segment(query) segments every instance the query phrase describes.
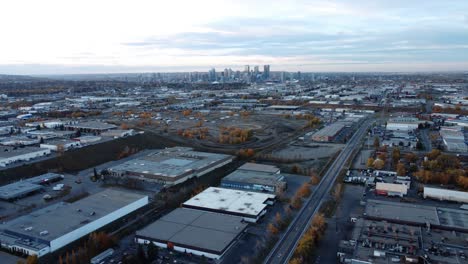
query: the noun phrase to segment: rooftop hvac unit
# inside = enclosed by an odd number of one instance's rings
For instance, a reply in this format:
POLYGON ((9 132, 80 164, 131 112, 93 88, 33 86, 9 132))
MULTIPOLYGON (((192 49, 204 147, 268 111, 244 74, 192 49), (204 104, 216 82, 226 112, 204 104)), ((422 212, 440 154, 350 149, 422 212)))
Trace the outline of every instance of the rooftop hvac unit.
POLYGON ((38 234, 41 236, 45 236, 49 234, 50 233, 46 230, 44 231, 42 231, 38 234))
POLYGON ((29 227, 27 227, 23 230, 28 231, 30 231, 34 228, 31 226, 29 227))

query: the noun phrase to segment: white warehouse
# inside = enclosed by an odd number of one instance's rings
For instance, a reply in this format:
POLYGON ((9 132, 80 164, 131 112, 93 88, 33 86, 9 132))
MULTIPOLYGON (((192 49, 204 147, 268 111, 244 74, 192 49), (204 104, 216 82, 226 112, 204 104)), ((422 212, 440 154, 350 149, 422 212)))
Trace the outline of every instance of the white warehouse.
POLYGON ((463 203, 468 203, 468 192, 458 191, 443 189, 438 188, 424 187, 424 192, 423 196, 424 198, 428 198, 435 199, 443 201, 451 201, 463 203))
POLYGON ((53 252, 91 233, 148 204, 148 196, 132 193, 108 189, 99 193, 90 196, 73 203, 58 203, 36 211, 24 216, 15 219, 2 225, 0 235, 1 247, 9 251, 31 255, 36 255, 40 257, 50 252, 53 252))
POLYGON ((0 167, 5 167, 11 164, 24 161, 29 161, 33 159, 45 156, 51 154, 51 150, 45 148, 31 147, 19 148, 15 149, 11 147, 0 148, 0 167))

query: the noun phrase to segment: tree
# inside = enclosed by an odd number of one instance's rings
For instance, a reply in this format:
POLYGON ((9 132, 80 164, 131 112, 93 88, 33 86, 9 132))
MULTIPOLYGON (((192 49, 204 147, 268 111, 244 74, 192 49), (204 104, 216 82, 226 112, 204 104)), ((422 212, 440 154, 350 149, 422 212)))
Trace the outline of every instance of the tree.
POLYGON ((40 144, 44 144, 44 140, 43 137, 40 137, 39 145, 40 144))
POLYGON ((97 179, 98 177, 99 176, 97 171, 95 167, 93 170, 94 177, 97 179))
POLYGON ((380 146, 380 140, 378 136, 376 136, 375 138, 374 136, 374 141, 373 145, 375 149, 378 149, 380 146))
POLYGON ((285 225, 285 223, 283 219, 282 218, 281 214, 278 211, 275 215, 275 219, 276 227, 277 225, 279 229, 283 229, 285 225))
POLYGON ((374 168, 374 162, 375 162, 374 158, 370 157, 369 157, 367 161, 367 167, 370 168, 374 168))
POLYGON ((302 198, 310 196, 311 193, 310 188, 310 184, 306 183, 304 183, 304 185, 303 183, 299 189, 298 188, 297 195, 302 198))
POLYGON ((398 163, 396 167, 397 175, 402 176, 406 176, 406 169, 404 164, 402 163, 398 163))
POLYGON ((320 182, 320 178, 316 175, 314 175, 311 177, 310 184, 315 185, 316 185, 320 182))
POLYGON ((38 262, 38 256, 36 255, 32 255, 28 256, 26 260, 26 264, 37 264, 38 262))
POLYGON ((392 152, 392 156, 393 162, 394 164, 398 163, 401 157, 400 150, 398 147, 394 147, 396 148, 393 148, 392 152))
POLYGON ((150 242, 147 248, 147 252, 148 260, 151 261, 155 260, 158 256, 159 255, 159 251, 158 247, 155 246, 153 242, 150 242))
POLYGON ((141 245, 142 244, 138 244, 137 248, 137 252, 136 255, 138 263, 146 263, 148 262, 147 259, 145 252, 141 245))
POLYGON ((269 223, 267 227, 268 232, 272 235, 277 235, 279 232, 278 228, 273 224, 271 223, 269 223))
POLYGON ((410 163, 415 163, 417 161, 418 157, 417 155, 411 152, 409 152, 405 154, 405 160, 406 160, 410 163))
POLYGON ((419 150, 423 150, 424 148, 424 147, 421 141, 417 141, 416 145, 416 149, 419 150))
POLYGON ((291 200, 290 204, 292 208, 297 209, 299 209, 302 205, 302 201, 300 197, 296 195, 295 194, 291 200))
POLYGON ((379 170, 383 168, 385 164, 383 160, 379 159, 376 159, 373 164, 373 166, 374 168, 379 170))
POLYGON ((427 153, 427 155, 425 156, 427 156, 429 160, 433 160, 437 158, 441 153, 441 151, 437 149, 433 149, 431 152, 427 153))

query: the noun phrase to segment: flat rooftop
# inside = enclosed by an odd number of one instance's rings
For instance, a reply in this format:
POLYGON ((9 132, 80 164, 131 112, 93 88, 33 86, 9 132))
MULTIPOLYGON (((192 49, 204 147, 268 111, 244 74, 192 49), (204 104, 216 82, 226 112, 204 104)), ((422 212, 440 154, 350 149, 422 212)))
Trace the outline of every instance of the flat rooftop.
POLYGON ((280 169, 278 167, 271 165, 262 164, 254 163, 245 163, 245 164, 238 168, 238 170, 243 170, 261 172, 276 173, 280 172, 280 169))
POLYGON ((313 137, 330 136, 334 136, 339 132, 345 127, 345 124, 341 122, 336 122, 324 127, 315 133, 314 132, 313 137))
POLYGON ((107 130, 112 129, 118 127, 115 125, 106 123, 98 121, 83 121, 85 122, 80 122, 76 124, 66 125, 64 126, 69 127, 84 129, 101 130, 107 130))
POLYGON ((435 207, 428 206, 424 206, 417 204, 404 203, 392 202, 377 200, 368 200, 367 205, 365 209, 365 213, 366 217, 372 217, 384 219, 422 224, 428 222, 432 225, 440 225, 440 224, 435 207))
POLYGON ((8 200, 16 198, 41 189, 43 188, 40 184, 42 184, 59 179, 59 178, 63 178, 63 175, 52 173, 48 173, 31 178, 19 181, 6 185, 0 187, 0 199, 8 200))
POLYGON ((190 148, 177 147, 159 150, 155 150, 145 156, 131 160, 110 168, 110 171, 125 173, 130 173, 145 174, 166 177, 172 177, 174 178, 202 171, 212 166, 227 160, 232 159, 230 155, 211 153, 194 151, 190 148))
POLYGON ((30 153, 38 152, 43 151, 49 152, 50 150, 48 149, 36 147, 27 147, 14 149, 10 147, 0 147, 0 158, 9 158, 13 157, 30 153), (8 149, 8 151, 6 151, 4 150, 8 149))
POLYGON ((42 209, 33 212, 27 215, 17 218, 2 225, 0 227, 5 233, 14 234, 18 234, 22 236, 37 238, 46 241, 52 241, 87 224, 103 217, 121 208, 146 197, 146 196, 134 193, 120 191, 111 189, 108 189, 85 198, 73 203, 58 203, 42 209), (48 235, 39 235, 43 231, 47 231, 48 235), (28 226, 30 230, 27 230, 28 226))
POLYGON ((267 206, 266 202, 275 198, 276 196, 272 194, 253 192, 215 187, 210 187, 205 190, 184 203, 183 202, 183 207, 212 211, 223 213, 223 212, 241 216, 258 216, 267 206))
POLYGON ((241 217, 227 215, 203 211, 184 208, 178 208, 141 230, 136 232, 136 236, 163 243, 172 242, 177 246, 181 246, 213 253, 220 254, 226 250, 239 234, 246 228, 247 224, 243 222, 241 217))
POLYGON ((275 174, 257 171, 239 170, 239 169, 224 177, 221 181, 243 182, 243 183, 258 184, 274 186, 279 182, 285 182, 285 177, 280 174, 275 174))

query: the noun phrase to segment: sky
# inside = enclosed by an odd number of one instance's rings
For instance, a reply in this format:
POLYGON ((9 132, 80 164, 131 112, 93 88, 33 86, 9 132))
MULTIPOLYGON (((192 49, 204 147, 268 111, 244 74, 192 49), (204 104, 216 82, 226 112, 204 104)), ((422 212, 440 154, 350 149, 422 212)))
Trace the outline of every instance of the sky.
POLYGON ((327 1, 305 0, 236 0, 232 1, 216 0, 131 0, 126 1, 114 0, 0 0, 0 74, 53 74, 143 72, 208 71, 212 66, 220 70, 225 68, 242 69, 244 65, 256 65, 271 64, 271 71, 352 72, 367 72, 464 71, 468 70, 468 0, 333 0, 327 1))

